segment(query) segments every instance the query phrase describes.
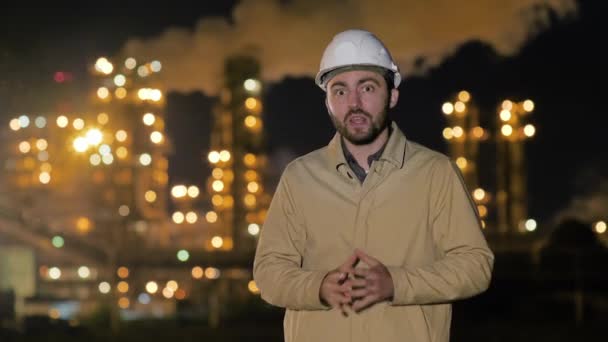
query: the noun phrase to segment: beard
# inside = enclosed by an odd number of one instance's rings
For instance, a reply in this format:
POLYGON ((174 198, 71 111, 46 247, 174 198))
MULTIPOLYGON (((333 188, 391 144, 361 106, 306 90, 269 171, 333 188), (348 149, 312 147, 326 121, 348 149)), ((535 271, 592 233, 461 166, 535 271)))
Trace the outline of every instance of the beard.
POLYGON ((347 140, 354 145, 364 145, 372 142, 389 126, 388 111, 388 103, 384 110, 377 116, 375 120, 371 114, 360 109, 350 111, 345 115, 344 119, 341 123, 332 112, 329 113, 332 121, 337 131, 347 140), (368 120, 369 124, 364 127, 350 127, 348 122, 351 117, 354 114, 364 116, 368 120))

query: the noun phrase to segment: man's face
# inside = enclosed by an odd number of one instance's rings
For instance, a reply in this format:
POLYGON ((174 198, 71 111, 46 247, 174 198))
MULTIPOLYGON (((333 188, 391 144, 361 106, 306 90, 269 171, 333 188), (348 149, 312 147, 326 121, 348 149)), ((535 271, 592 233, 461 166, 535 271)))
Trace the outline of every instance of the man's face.
POLYGON ((399 92, 395 89, 391 90, 390 97, 384 77, 377 72, 366 70, 351 70, 337 74, 327 83, 327 95, 326 102, 330 116, 338 132, 346 139, 353 144, 358 145, 368 144, 374 141, 388 125, 388 110, 396 105, 399 92))

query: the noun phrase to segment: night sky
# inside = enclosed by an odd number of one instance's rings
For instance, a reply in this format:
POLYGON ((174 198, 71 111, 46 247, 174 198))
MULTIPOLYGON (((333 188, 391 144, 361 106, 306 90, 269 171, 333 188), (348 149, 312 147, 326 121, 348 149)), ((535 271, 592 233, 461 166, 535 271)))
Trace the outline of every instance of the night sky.
MULTIPOLYGON (((579 8, 575 17, 566 19, 552 18, 550 28, 533 37, 514 56, 500 56, 485 42, 474 40, 463 42, 454 53, 422 75, 405 75, 398 108, 391 114, 409 138, 443 152, 446 148, 441 133, 445 124, 440 105, 461 88, 468 90, 479 105, 482 115, 495 115, 495 107, 505 98, 516 100, 532 99, 536 106, 532 121, 537 128, 536 136, 527 144, 530 215, 542 220, 550 218, 568 206, 576 196, 589 197, 603 188, 604 196, 608 196, 608 150, 606 140, 606 102, 605 89, 607 55, 603 47, 605 26, 603 1, 577 1, 579 8)), ((91 85, 86 67, 100 55, 111 56, 121 48, 127 39, 156 37, 169 27, 192 29, 201 18, 219 16, 229 18, 238 1, 198 2, 196 9, 184 6, 132 8, 90 8, 78 7, 31 10, 14 8, 0 8, 0 124, 6 125, 11 118, 24 111, 47 111, 54 106, 52 95, 58 85, 53 82, 53 73, 60 70, 72 72, 74 85, 91 85)), ((267 83, 264 96, 265 129, 269 153, 276 166, 275 173, 290 159, 326 144, 334 132, 324 106, 324 95, 310 77, 287 76, 279 81, 267 83)), ((210 108, 215 98, 198 91, 170 92, 167 96, 167 130, 176 150, 170 158, 170 182, 203 183, 208 171, 204 158, 209 147, 210 108)), ((487 160, 487 170, 493 163, 487 160)))

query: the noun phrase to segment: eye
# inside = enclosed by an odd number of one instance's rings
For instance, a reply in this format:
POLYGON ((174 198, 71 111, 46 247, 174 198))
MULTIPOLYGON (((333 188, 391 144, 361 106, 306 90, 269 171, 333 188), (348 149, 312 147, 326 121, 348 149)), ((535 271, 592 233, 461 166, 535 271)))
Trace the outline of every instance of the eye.
POLYGON ((375 88, 372 84, 367 84, 363 86, 362 89, 363 92, 372 92, 376 89, 375 88))
POLYGON ((338 89, 334 90, 334 95, 337 96, 342 96, 346 94, 346 91, 343 89, 338 89))

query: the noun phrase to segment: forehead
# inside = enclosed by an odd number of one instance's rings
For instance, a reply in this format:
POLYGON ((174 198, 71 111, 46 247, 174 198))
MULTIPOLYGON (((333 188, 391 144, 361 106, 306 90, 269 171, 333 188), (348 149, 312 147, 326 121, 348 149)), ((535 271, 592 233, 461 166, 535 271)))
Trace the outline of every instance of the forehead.
POLYGON ((347 70, 337 74, 328 81, 327 86, 329 88, 333 85, 338 84, 351 85, 351 84, 355 85, 361 82, 368 80, 374 80, 381 85, 384 85, 384 77, 377 72, 368 70, 347 70))

